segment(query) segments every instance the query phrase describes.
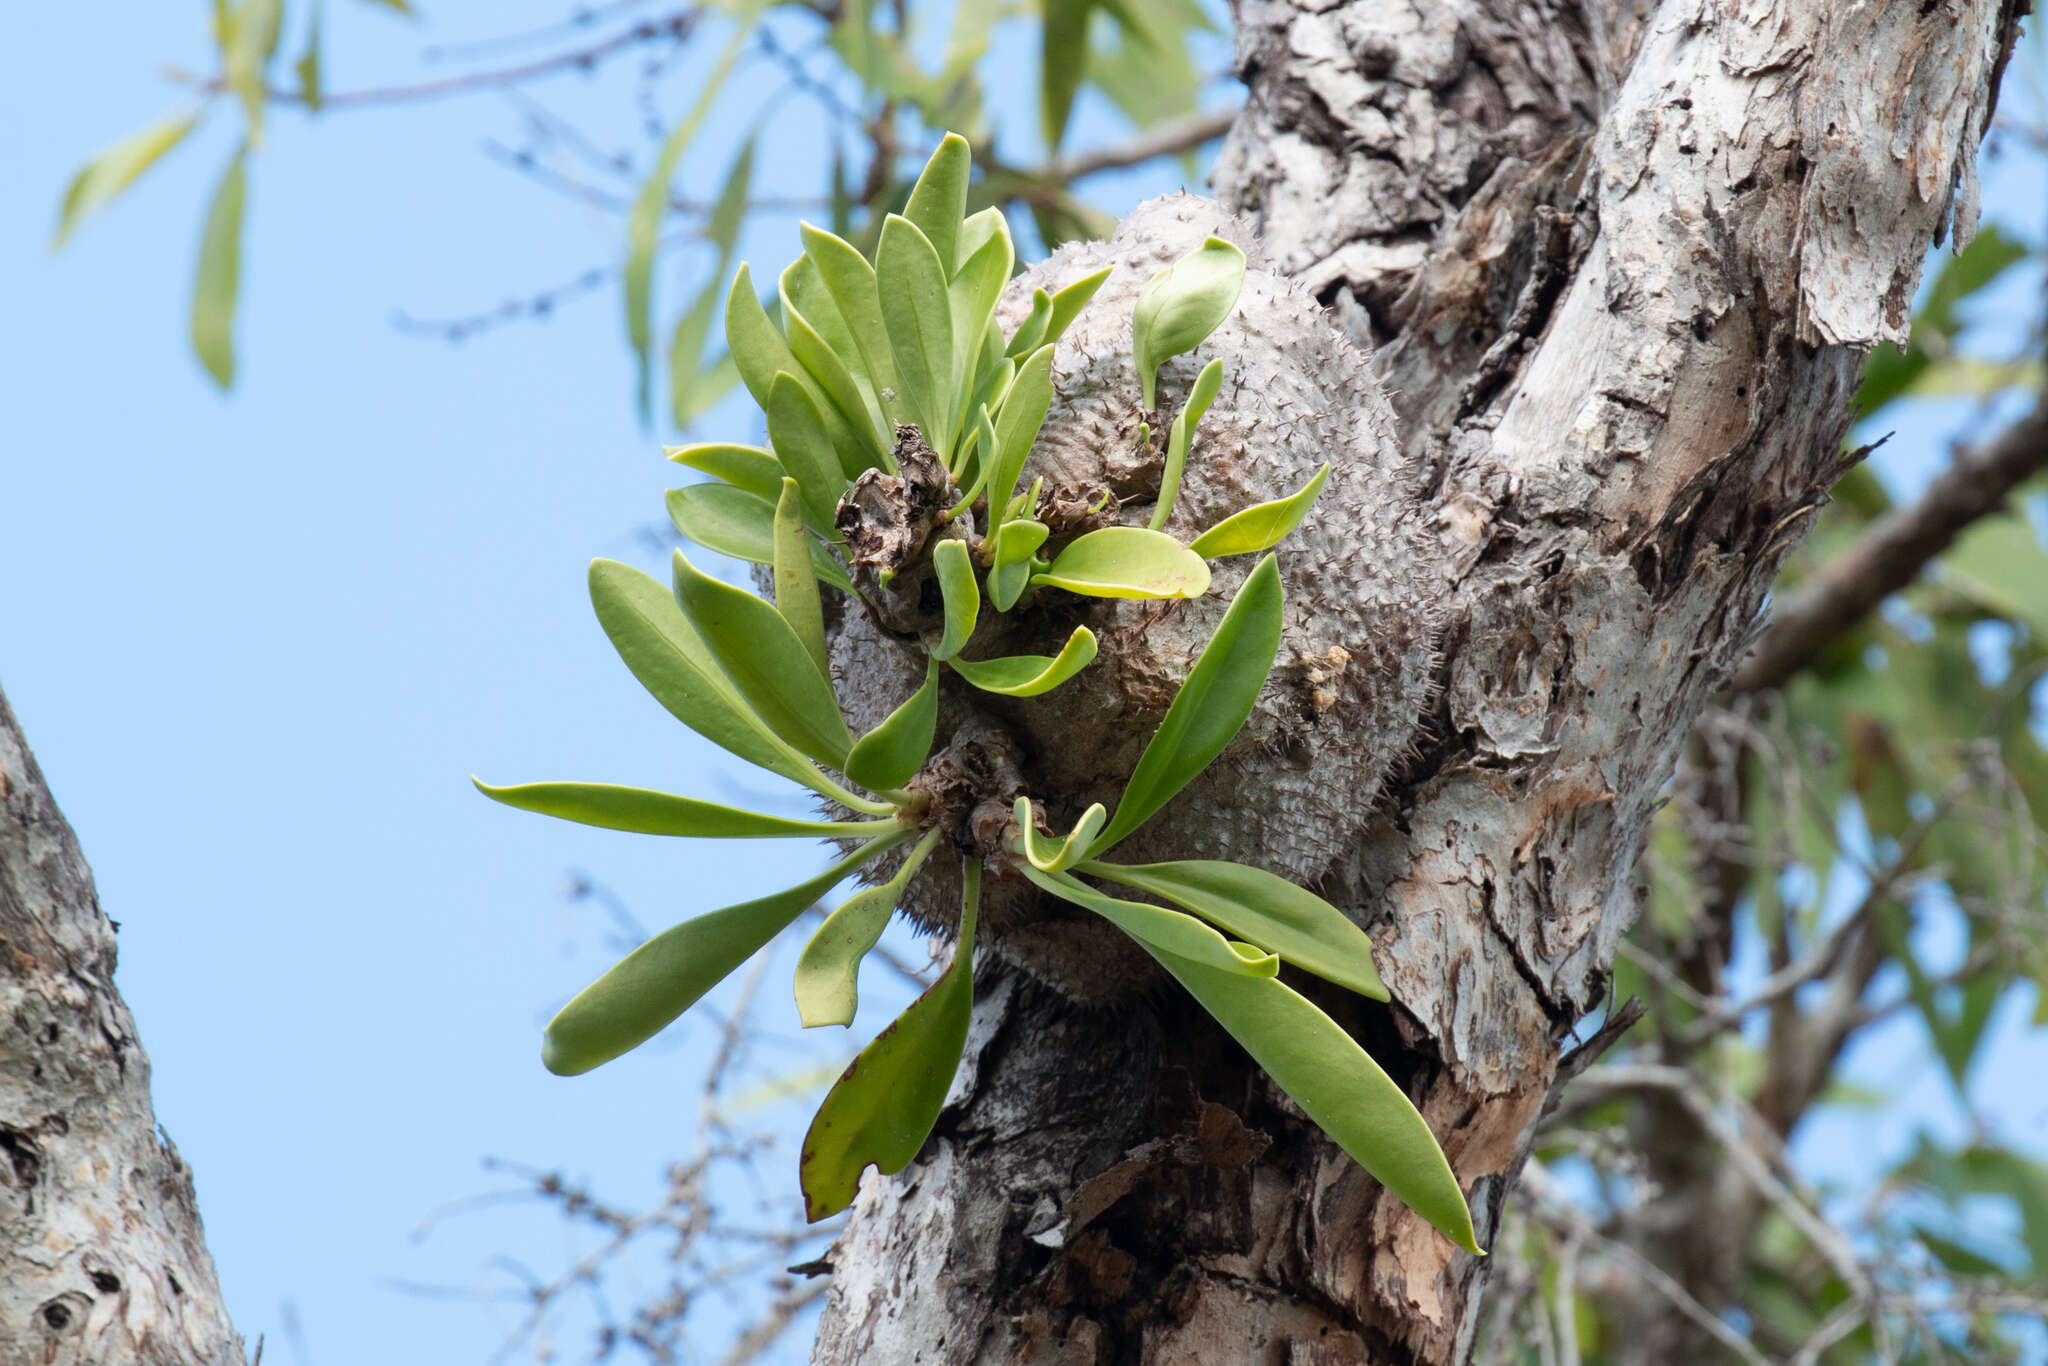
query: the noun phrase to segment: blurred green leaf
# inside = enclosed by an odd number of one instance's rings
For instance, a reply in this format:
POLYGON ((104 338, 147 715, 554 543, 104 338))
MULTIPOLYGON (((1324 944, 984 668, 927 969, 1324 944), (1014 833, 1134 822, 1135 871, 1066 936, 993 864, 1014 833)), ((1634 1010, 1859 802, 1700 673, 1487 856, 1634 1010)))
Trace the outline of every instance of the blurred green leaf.
POLYGON ((52 247, 59 248, 88 216, 113 200, 196 127, 197 114, 184 114, 164 119, 119 142, 92 159, 74 176, 64 195, 52 247))
POLYGON ((1062 142, 1076 94, 1088 72, 1088 24, 1094 7, 1093 0, 1041 0, 1041 134, 1048 152, 1057 152, 1062 142))
POLYGON ((299 81, 300 94, 309 112, 316 114, 321 111, 324 93, 321 66, 321 43, 324 24, 324 0, 314 0, 309 21, 306 46, 294 69, 299 81))
POLYGON ((2026 256, 2026 247, 2003 233, 1996 224, 1984 224, 1968 248, 1946 261, 1914 319, 1909 344, 1903 352, 1891 345, 1878 345, 1867 358, 1857 399, 1865 418, 1902 395, 1934 359, 1948 354, 1950 342, 1959 327, 1958 306, 1966 299, 1989 285, 2001 272, 2026 256))
POLYGON ((223 44, 222 60, 227 82, 242 103, 247 124, 246 146, 260 148, 267 97, 266 72, 279 40, 283 16, 281 0, 244 0, 229 12, 223 44))
POLYGON ((751 183, 755 140, 750 136, 736 157, 708 221, 704 238, 717 249, 715 267, 689 306, 678 319, 671 338, 669 350, 671 404, 677 427, 686 427, 703 408, 700 378, 704 349, 719 302, 726 293, 726 279, 732 267, 751 183))
POLYGON ((216 383, 225 390, 233 385, 235 370, 233 334, 239 288, 241 231, 245 196, 246 145, 237 150, 216 189, 206 217, 195 278, 191 316, 191 335, 194 351, 216 383))

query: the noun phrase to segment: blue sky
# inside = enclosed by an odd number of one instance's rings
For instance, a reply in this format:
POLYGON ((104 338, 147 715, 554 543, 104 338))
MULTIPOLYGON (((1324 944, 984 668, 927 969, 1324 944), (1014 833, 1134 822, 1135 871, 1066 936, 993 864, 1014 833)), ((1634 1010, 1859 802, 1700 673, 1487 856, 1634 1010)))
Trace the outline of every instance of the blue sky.
MULTIPOLYGON (((492 806, 469 789, 472 771, 497 782, 569 776, 730 793, 746 780, 639 692, 589 616, 582 571, 593 554, 657 563, 634 529, 657 520, 674 471, 635 420, 615 291, 456 347, 398 336, 391 314, 460 315, 619 258, 618 219, 535 188, 479 154, 480 140, 514 130, 514 111, 491 98, 318 121, 278 116, 251 176, 238 392, 222 398, 184 345, 189 267, 206 194, 232 148, 233 119, 220 116, 57 256, 46 250, 57 196, 82 157, 175 105, 161 66, 207 67, 203 4, 184 5, 31 7, 0 59, 0 277, 14 320, 1 344, 12 383, 11 439, 0 461, 0 677, 122 929, 120 980, 154 1064, 157 1114, 196 1170, 207 1230, 239 1326, 284 1364, 483 1360, 510 1317, 399 1292, 396 1281, 474 1286, 493 1255, 552 1269, 570 1246, 551 1216, 520 1207, 411 1230, 444 1202, 502 1184, 479 1169, 486 1154, 569 1171, 627 1200, 648 1197, 695 1117, 689 1047, 647 1050, 572 1082, 537 1066, 537 1030, 550 1010, 606 963, 601 916, 563 895, 569 869, 590 869, 652 926, 761 891, 805 850, 779 844, 688 847, 550 823, 492 806)), ((334 86, 408 73, 427 34, 365 6, 333 6, 326 59, 334 86)), ((816 110, 796 103, 775 113, 760 178, 811 186, 822 155, 816 110)), ((623 85, 566 80, 540 93, 641 152, 623 85)), ((683 188, 709 194, 746 125, 727 118, 683 166, 683 188)), ((1096 202, 1115 208, 1174 186, 1171 169, 1092 182, 1096 202)), ((765 220, 748 233, 747 255, 778 263, 795 250, 794 220, 765 220)), ((446 33, 504 31, 568 8, 523 0, 446 33)), ((1992 188, 1994 209, 2025 217, 2026 181, 1992 188)), ((762 1021, 793 1036, 794 1007, 775 989, 762 1021)), ((1114 136, 1104 112, 1084 105, 1077 140, 1114 136)), ((2003 1070, 2043 1066, 2038 1034, 2003 1070)), ((673 316, 682 279, 670 270, 657 314, 673 316)), ((663 87, 671 113, 687 101, 687 78, 663 87)), ((1018 92, 1029 87, 1027 63, 1000 63, 1018 92)))

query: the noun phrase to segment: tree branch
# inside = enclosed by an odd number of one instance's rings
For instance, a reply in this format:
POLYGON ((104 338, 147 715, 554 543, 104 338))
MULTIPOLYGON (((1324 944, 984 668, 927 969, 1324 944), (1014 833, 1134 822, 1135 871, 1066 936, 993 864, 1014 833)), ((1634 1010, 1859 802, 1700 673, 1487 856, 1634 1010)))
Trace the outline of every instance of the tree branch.
POLYGON ((1814 579, 1779 600, 1768 630, 1731 685, 1736 691, 1755 691, 1778 686, 1814 661, 1826 645, 1873 610, 1885 597, 1904 588, 1969 525, 2001 508, 2015 486, 2048 465, 2048 407, 2040 406, 1989 443, 1962 452, 1915 503, 1884 514, 1848 550, 1828 563, 1814 579))

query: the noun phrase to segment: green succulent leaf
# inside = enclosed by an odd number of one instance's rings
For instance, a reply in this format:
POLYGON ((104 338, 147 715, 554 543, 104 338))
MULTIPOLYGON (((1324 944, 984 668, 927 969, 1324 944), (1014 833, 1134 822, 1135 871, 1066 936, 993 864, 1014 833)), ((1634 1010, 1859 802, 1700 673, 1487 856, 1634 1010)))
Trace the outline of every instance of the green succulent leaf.
POLYGON ((854 739, 840 712, 827 672, 821 668, 804 642, 776 608, 755 595, 701 573, 678 549, 673 555, 674 593, 696 634, 739 693, 776 735, 799 751, 828 766, 843 769, 854 739))
POLYGON ((1002 359, 1001 337, 994 325, 995 312, 1015 260, 1011 244, 1006 230, 984 242, 963 264, 949 286, 952 336, 956 339, 952 391, 962 397, 972 394, 985 361, 989 369, 1002 359), (978 349, 958 344, 969 338, 981 338, 983 343, 978 349))
POLYGON ((1054 348, 1048 344, 1037 349, 1019 365, 995 421, 996 450, 989 484, 990 524, 999 530, 1005 519, 1024 465, 1042 427, 1053 397, 1050 370, 1054 348))
POLYGON ((1113 267, 1105 267, 1072 283, 1053 294, 1051 300, 1051 314, 1043 342, 1047 344, 1056 343, 1113 272, 1113 267))
MULTIPOLYGON (((808 254, 799 257, 781 278, 780 287, 788 306, 795 309, 840 362, 848 368, 866 414, 865 422, 886 450, 892 443, 893 430, 886 416, 880 389, 873 383, 865 352, 841 310, 816 261, 808 254)), ((873 275, 868 275, 871 292, 873 275)))
POLYGON ((992 205, 966 217, 962 222, 957 237, 953 273, 957 276, 978 251, 989 241, 999 235, 1009 241, 1008 220, 1001 208, 992 205))
POLYGON ((968 184, 971 170, 971 149, 966 140, 951 132, 944 136, 921 173, 905 205, 904 216, 932 244, 948 278, 958 257, 957 248, 959 233, 965 211, 968 184))
POLYGON ((1191 545, 1191 550, 1207 559, 1267 550, 1283 541, 1304 518, 1325 484, 1331 468, 1326 462, 1302 489, 1283 499, 1259 503, 1232 515, 1202 533, 1191 545))
MULTIPOLYGON (((773 566, 775 503, 750 491, 724 484, 706 483, 668 491, 667 507, 678 532, 703 547, 739 560, 773 566)), ((809 546, 816 578, 852 594, 852 579, 825 547, 814 540, 809 546)))
POLYGON ((870 1164, 890 1175, 903 1169, 916 1155, 935 1124, 964 1049, 973 1000, 972 955, 978 907, 980 860, 964 860, 965 895, 961 925, 952 961, 938 980, 858 1055, 826 1095, 802 1145, 799 1172, 808 1220, 815 1222, 848 1208, 856 1192, 860 1175, 870 1164))
POLYGON ((962 540, 950 538, 939 542, 933 551, 932 560, 944 601, 944 626, 941 638, 931 649, 931 658, 940 661, 950 659, 965 645, 975 629, 981 597, 967 544, 962 540))
POLYGON ((1206 562, 1179 541, 1163 533, 1144 528, 1113 526, 1088 532, 1068 544, 1046 570, 1032 577, 1032 583, 1057 587, 1084 596, 1145 599, 1196 598, 1208 590, 1211 575, 1206 562))
POLYGON ((829 405, 835 419, 844 425, 857 444, 858 459, 850 461, 839 451, 842 475, 850 480, 866 469, 884 466, 886 446, 873 424, 867 399, 848 364, 798 308, 791 297, 791 280, 808 261, 800 257, 784 274, 780 283, 783 318, 792 355, 829 405))
POLYGON ((1013 804, 1013 814, 1021 832, 1021 845, 1027 861, 1041 872, 1052 873, 1063 872, 1081 861, 1088 846, 1103 827, 1107 817, 1106 809, 1099 803, 1090 805, 1065 838, 1058 843, 1042 840, 1037 835, 1029 797, 1019 796, 1013 804))
MULTIPOLYGON (((875 270, 857 249, 836 235, 806 224, 801 229, 807 255, 815 266, 860 356, 863 371, 878 396, 885 390, 897 390, 894 355, 880 309, 875 270)), ((895 400, 881 399, 886 417, 891 421, 904 420, 900 390, 895 400)))
POLYGON ((763 448, 723 443, 702 443, 693 445, 664 447, 664 455, 672 461, 693 468, 772 503, 778 500, 786 473, 775 455, 763 448))
POLYGON ((801 953, 794 972, 794 994, 803 1028, 852 1024, 858 1009, 858 967, 880 938, 909 883, 944 833, 935 827, 917 844, 887 883, 858 891, 827 916, 801 953))
POLYGON ((481 793, 505 805, 585 825, 631 833, 692 838, 814 838, 870 836, 881 833, 888 820, 838 822, 796 820, 723 806, 689 797, 633 787, 575 782, 548 782, 496 787, 471 779, 481 793))
MULTIPOLYGON (((1149 525, 1153 531, 1163 530, 1171 516, 1181 481, 1194 430, 1220 390, 1223 368, 1222 360, 1218 358, 1209 362, 1199 374, 1183 407, 1171 427, 1168 452, 1154 514, 1149 525)), ((1140 447, 1149 432, 1143 432, 1140 447)))
POLYGON ((1021 655, 976 662, 954 657, 947 664, 979 690, 1014 697, 1031 697, 1050 691, 1082 670, 1093 660, 1097 651, 1097 639, 1087 627, 1076 627, 1058 656, 1021 655))
POLYGON ((1285 961, 1375 1000, 1389 999, 1374 967, 1371 942, 1361 929, 1332 904, 1285 879, 1261 869, 1224 861, 1192 860, 1139 865, 1084 862, 1077 871, 1124 884, 1172 902, 1240 938, 1279 955, 1285 961))
POLYGON ((1244 725, 1262 689, 1278 650, 1283 622, 1283 593, 1276 561, 1269 555, 1248 576, 1176 695, 1127 785, 1111 822, 1089 854, 1099 857, 1145 822, 1210 764, 1244 725))
POLYGON ((757 405, 765 410, 775 376, 779 373, 797 373, 801 368, 779 328, 763 307, 751 281, 750 265, 741 263, 728 292, 725 317, 726 343, 747 389, 757 405))
POLYGON ((1042 889, 1104 917, 1151 952, 1202 964, 1222 972, 1269 978, 1278 973, 1279 958, 1272 953, 1227 939, 1204 921, 1177 911, 1112 897, 1093 888, 1068 873, 1042 871, 1029 861, 1018 870, 1042 889))
POLYGON ((926 681, 885 719, 855 743, 843 771, 854 781, 874 792, 889 792, 900 788, 921 770, 935 739, 938 704, 938 661, 928 660, 926 681))
POLYGON ((803 646, 829 685, 830 665, 823 622, 822 603, 812 565, 809 537, 804 527, 800 485, 793 479, 783 478, 775 512, 773 578, 776 610, 803 646))
POLYGON ((1198 346, 1231 314, 1241 289, 1246 267, 1244 252, 1233 244, 1212 236, 1199 248, 1160 271, 1142 287, 1133 313, 1133 357, 1142 387, 1142 406, 1148 410, 1154 407, 1157 366, 1198 346))
MULTIPOLYGON (((1012 608, 1029 581, 1033 567, 1033 555, 1049 536, 1049 528, 1043 523, 1033 520, 1018 519, 1002 522, 996 534, 996 545, 988 581, 990 600, 998 611, 1007 612, 1012 608)), ((991 497, 992 514, 997 502, 991 497)))
POLYGON ((833 527, 837 505, 847 483, 842 467, 825 429, 821 415, 809 392, 794 375, 783 371, 774 377, 765 409, 771 447, 786 473, 801 485, 806 518, 813 526, 833 527))
POLYGON ((815 901, 864 864, 909 838, 913 831, 901 825, 859 847, 818 876, 781 892, 684 921, 642 944, 564 1006, 544 1031, 542 1059, 548 1070, 562 1076, 586 1072, 634 1048, 663 1029, 779 933, 815 901))
POLYGON ((1033 291, 1030 313, 1012 336, 1004 354, 1014 359, 1026 356, 1043 344, 1051 317, 1051 297, 1041 288, 1033 291))
POLYGON ((949 419, 953 405, 954 342, 949 294, 937 250, 912 223, 895 214, 886 219, 878 247, 876 271, 881 313, 899 381, 909 412, 927 441, 942 461, 950 461, 952 444, 949 419))
POLYGON ((710 649, 693 628, 674 596, 648 575, 616 561, 594 560, 588 579, 595 613, 619 654, 642 685, 678 719, 714 743, 764 769, 815 788, 820 775, 788 743, 777 737, 730 683, 710 649))

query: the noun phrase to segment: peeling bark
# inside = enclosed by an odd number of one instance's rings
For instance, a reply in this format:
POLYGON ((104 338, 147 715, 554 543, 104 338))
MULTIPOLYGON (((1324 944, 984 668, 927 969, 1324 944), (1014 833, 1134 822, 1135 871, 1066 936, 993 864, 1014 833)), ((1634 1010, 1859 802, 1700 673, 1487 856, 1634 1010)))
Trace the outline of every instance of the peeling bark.
POLYGON ((240 1366, 243 1360, 203 1238, 190 1170, 156 1124, 148 1089, 150 1069, 131 1018, 114 985, 115 927, 104 915, 76 840, 52 799, 4 696, 0 695, 0 1049, 0 1361, 47 1366, 240 1366))
MULTIPOLYGON (((1416 756, 1387 777, 1386 809, 1320 887, 1370 929, 1394 1012, 1318 995, 1406 1085, 1444 1144, 1489 1239, 1558 1075, 1559 1042, 1602 996, 1617 944, 1637 913, 1631 878, 1658 799, 1694 721, 1751 642, 1775 571, 1835 479, 1862 356, 1879 341, 1902 341, 1923 251, 1946 233, 1967 242, 1976 216, 1975 158, 2020 0, 1901 0, 1832 6, 1767 1, 1239 0, 1238 66, 1252 93, 1218 168, 1218 192, 1257 224, 1274 268, 1311 288, 1354 341, 1372 344, 1446 555, 1442 658, 1416 756)), ((827 1363, 1453 1363, 1469 1354, 1484 1274, 1332 1147, 1178 994, 1096 1009, 1007 971, 984 981, 967 1068, 923 1158, 895 1182, 869 1178, 833 1257, 836 1278, 814 1359, 827 1363)))

